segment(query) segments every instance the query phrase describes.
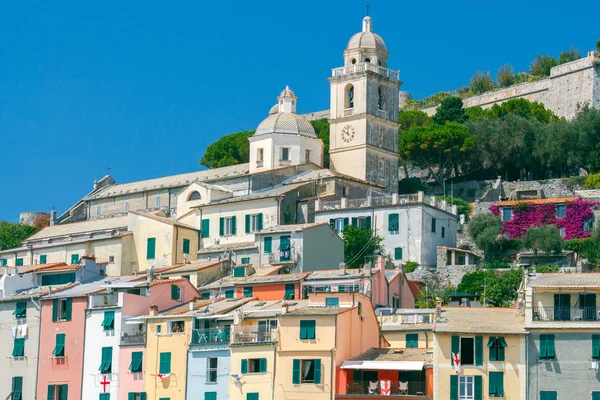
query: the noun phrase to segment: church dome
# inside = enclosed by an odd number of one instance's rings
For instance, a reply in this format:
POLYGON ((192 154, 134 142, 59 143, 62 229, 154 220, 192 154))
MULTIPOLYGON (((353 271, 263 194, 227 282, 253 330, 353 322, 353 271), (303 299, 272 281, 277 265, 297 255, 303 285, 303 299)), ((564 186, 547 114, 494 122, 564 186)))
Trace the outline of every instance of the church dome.
POLYGON ((363 28, 361 32, 359 32, 352 36, 347 45, 347 50, 362 48, 372 48, 383 51, 387 51, 385 43, 382 38, 378 35, 372 32, 372 19, 367 15, 363 20, 363 28))
POLYGON ((275 114, 279 112, 279 106, 280 105, 276 104, 272 107, 271 108, 269 112, 269 115, 275 114))
POLYGON ((296 114, 296 107, 297 97, 291 89, 287 86, 281 93, 278 98, 278 103, 270 109, 268 117, 260 123, 254 134, 256 136, 274 133, 300 135, 313 138, 316 138, 315 131, 310 122, 302 116, 296 114))

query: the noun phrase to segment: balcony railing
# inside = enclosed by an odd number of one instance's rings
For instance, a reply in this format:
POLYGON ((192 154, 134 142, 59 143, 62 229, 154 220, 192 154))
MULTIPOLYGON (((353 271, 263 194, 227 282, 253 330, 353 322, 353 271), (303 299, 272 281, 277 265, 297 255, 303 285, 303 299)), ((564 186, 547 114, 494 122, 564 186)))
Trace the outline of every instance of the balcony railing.
POLYGON ((257 326, 251 327, 234 327, 231 337, 231 344, 248 344, 267 343, 276 342, 278 339, 278 333, 276 329, 261 329, 257 326))
POLYGON ((144 345, 145 341, 146 335, 144 334, 140 331, 141 332, 129 333, 123 333, 123 334, 120 338, 120 345, 144 345))
POLYGON ((343 115, 344 117, 351 116, 354 114, 354 108, 347 108, 343 110, 343 115))
POLYGON ((600 316, 598 314, 598 309, 595 307, 532 307, 532 319, 534 322, 539 321, 591 321, 600 320, 600 316))
POLYGON ((366 71, 370 71, 391 79, 395 80, 399 80, 399 71, 396 71, 383 67, 370 63, 361 63, 332 69, 332 76, 334 77, 366 71))
POLYGON ((360 199, 345 199, 326 201, 318 201, 315 211, 322 211, 340 209, 366 207, 389 205, 400 205, 413 203, 426 204, 438 209, 443 210, 452 214, 457 215, 457 206, 431 196, 425 196, 423 192, 419 192, 414 194, 400 195, 395 194, 391 195, 374 196, 360 199))
POLYGON ((201 329, 203 330, 194 329, 192 332, 192 343, 199 344, 229 343, 230 337, 230 329, 226 328, 219 328, 217 329, 201 329))
MULTIPOLYGON (((426 382, 424 381, 411 380, 401 383, 398 381, 391 381, 390 396, 396 397, 409 396, 423 396, 423 398, 428 398, 426 395, 426 382)), ((387 395, 382 393, 379 382, 378 380, 376 386, 374 382, 364 381, 359 381, 347 385, 347 395, 364 395, 364 397, 373 396, 378 396, 387 395)))

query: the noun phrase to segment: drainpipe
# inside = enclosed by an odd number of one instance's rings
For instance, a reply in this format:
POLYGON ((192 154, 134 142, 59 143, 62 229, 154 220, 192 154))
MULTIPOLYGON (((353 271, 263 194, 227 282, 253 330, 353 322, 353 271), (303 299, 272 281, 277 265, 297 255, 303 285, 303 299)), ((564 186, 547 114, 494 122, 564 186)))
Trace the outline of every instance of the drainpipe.
MULTIPOLYGON (((38 349, 37 353, 39 358, 40 351, 42 334, 42 330, 41 328, 42 324, 40 323, 38 329, 38 349)), ((37 391, 39 380, 39 371, 36 375, 35 384, 35 388, 36 388, 34 392, 35 394, 34 399, 38 398, 37 397, 37 391)), ((32 303, 33 301, 36 305, 40 311, 40 321, 41 323, 41 309, 42 301, 40 297, 40 305, 39 307, 33 300, 33 297, 31 297, 32 303)))
POLYGON ((331 384, 330 382, 331 392, 331 400, 335 400, 335 394, 336 390, 334 377, 335 367, 334 352, 337 347, 337 331, 338 333, 337 327, 338 329, 337 323, 338 315, 334 315, 334 325, 336 328, 336 333, 334 341, 334 346, 330 351, 330 357, 331 369, 330 376, 331 384))
MULTIPOLYGON (((272 396, 272 400, 275 400, 275 394, 276 384, 275 386, 276 378, 276 373, 277 353, 277 344, 276 344, 273 351, 274 353, 273 372, 273 385, 272 396)), ((280 326, 280 322, 279 320, 278 326, 280 326)), ((279 338, 278 336, 278 342, 276 343, 279 343, 279 338)))
POLYGON ((175 229, 175 244, 174 242, 175 247, 174 251, 175 257, 174 264, 177 264, 178 260, 178 240, 179 236, 178 227, 177 225, 174 225, 175 229))
MULTIPOLYGON (((82 349, 85 349, 86 335, 85 336, 87 321, 87 314, 85 319, 84 317, 84 324, 83 331, 84 333, 83 338, 83 342, 82 349)), ((80 382, 84 383, 84 369, 82 364, 81 373, 81 380, 80 382)), ((81 385, 80 394, 80 398, 82 398, 83 389, 83 385, 81 385)), ((86 296, 86 302, 88 300, 86 296)), ((40 338, 40 343, 41 341, 41 336, 40 338)), ((87 308, 87 304, 86 303, 86 308, 87 308)))

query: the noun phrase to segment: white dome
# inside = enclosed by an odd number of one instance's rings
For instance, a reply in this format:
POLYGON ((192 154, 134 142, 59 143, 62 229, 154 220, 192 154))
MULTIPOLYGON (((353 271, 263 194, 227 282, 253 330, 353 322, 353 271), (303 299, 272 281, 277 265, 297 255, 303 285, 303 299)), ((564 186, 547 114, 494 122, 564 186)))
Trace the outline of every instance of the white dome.
POLYGON ((301 135, 313 138, 316 138, 315 130, 307 119, 294 113, 288 112, 277 112, 279 113, 269 115, 266 119, 262 121, 256 130, 254 136, 273 133, 292 134, 301 135))
POLYGON ((385 43, 382 38, 378 35, 372 32, 372 19, 367 16, 363 20, 363 30, 359 32, 352 36, 348 43, 347 48, 348 50, 360 48, 373 48, 378 50, 387 51, 385 43))

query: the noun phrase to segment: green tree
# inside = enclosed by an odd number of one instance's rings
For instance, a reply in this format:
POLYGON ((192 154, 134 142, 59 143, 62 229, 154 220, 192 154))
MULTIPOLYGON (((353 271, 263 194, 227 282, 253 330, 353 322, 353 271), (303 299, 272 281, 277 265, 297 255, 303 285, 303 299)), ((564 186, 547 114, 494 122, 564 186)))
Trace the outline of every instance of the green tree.
POLYGON ((471 215, 472 209, 472 204, 460 198, 454 197, 449 195, 443 196, 437 196, 437 199, 441 201, 445 199, 450 206, 452 204, 457 206, 458 215, 463 214, 467 217, 471 215))
POLYGON ((356 268, 364 264, 365 256, 371 256, 382 253, 383 249, 381 244, 383 239, 377 235, 373 235, 372 229, 361 229, 353 225, 349 225, 344 228, 342 235, 344 242, 344 260, 348 268, 356 268))
POLYGON ((479 214, 470 221, 468 225, 468 234, 478 248, 484 251, 484 258, 488 260, 498 253, 500 247, 498 239, 502 226, 500 219, 492 214, 479 214))
POLYGON ((508 307, 516 300, 518 295, 517 291, 522 281, 522 270, 517 268, 506 271, 496 271, 493 278, 485 284, 485 303, 498 307, 508 307))
POLYGON ((476 106, 472 107, 471 107, 464 109, 465 113, 467 116, 469 121, 473 121, 475 120, 487 118, 487 110, 484 110, 482 107, 476 106))
POLYGON ((460 171, 466 168, 469 156, 475 145, 474 138, 469 134, 469 130, 458 122, 449 122, 444 125, 436 125, 414 128, 401 135, 399 139, 399 154, 403 160, 424 169, 429 170, 430 174, 440 183, 454 171, 455 175, 459 175, 460 171))
POLYGON ((434 309, 436 306, 436 300, 439 299, 442 301, 442 304, 446 304, 448 299, 446 291, 435 287, 426 285, 425 287, 420 288, 415 301, 415 308, 427 308, 434 309))
POLYGON ((509 87, 515 83, 514 69, 510 64, 505 64, 499 68, 496 75, 496 78, 499 84, 503 87, 509 87))
POLYGON ((559 229, 553 225, 546 225, 544 226, 532 227, 526 231, 523 240, 523 246, 533 249, 534 255, 534 262, 537 266, 538 255, 538 251, 545 251, 548 259, 551 252, 560 253, 563 247, 563 241, 560 235, 559 229))
POLYGON ((433 118, 433 122, 439 125, 443 125, 447 122, 454 122, 461 123, 465 122, 468 118, 464 111, 463 106, 463 101, 458 97, 447 97, 442 101, 435 114, 433 118))
POLYGON ((200 163, 209 168, 218 168, 249 162, 249 138, 253 135, 255 131, 251 131, 244 131, 223 136, 220 139, 208 146, 200 163))
POLYGON ((585 189, 600 189, 600 173, 595 173, 587 176, 583 187, 585 189))
POLYGON ((26 225, 13 223, 6 221, 0 221, 0 250, 4 250, 14 248, 19 246, 19 244, 37 231, 35 227, 30 226, 26 225))
POLYGON ((550 72, 553 67, 559 65, 559 61, 555 58, 547 55, 538 55, 532 63, 529 68, 529 73, 534 76, 539 77, 546 77, 550 76, 550 72))
POLYGON ((491 91, 493 87, 493 82, 490 75, 489 71, 478 71, 470 78, 470 89, 473 94, 478 95, 487 92, 491 91))
POLYGON ((573 137, 570 146, 574 148, 581 160, 581 167, 591 173, 596 172, 600 172, 600 110, 586 106, 578 113, 575 119, 571 121, 570 127, 573 137))
POLYGON ((407 131, 411 129, 416 127, 429 126, 433 124, 433 120, 427 114, 420 110, 399 110, 398 114, 399 134, 402 134, 407 131))
POLYGON ((579 49, 575 49, 575 48, 571 46, 569 50, 560 53, 559 58, 559 64, 562 64, 577 60, 581 58, 581 54, 579 49))
POLYGON ((330 136, 330 125, 327 118, 320 119, 311 121, 311 124, 315 130, 316 136, 323 141, 324 145, 324 152, 323 157, 324 159, 323 164, 324 168, 329 168, 330 164, 329 148, 330 136))
POLYGON ((542 103, 529 101, 529 100, 518 98, 506 101, 501 104, 495 104, 489 109, 484 111, 488 119, 493 120, 502 118, 509 115, 515 115, 527 119, 533 119, 542 122, 554 122, 560 119, 550 110, 546 109, 542 103))
POLYGON ((600 51, 600 38, 596 43, 596 48, 599 53, 600 51))
POLYGON ((462 279, 458 286, 457 290, 462 293, 479 294, 483 292, 484 287, 487 283, 487 281, 491 281, 495 276, 493 272, 486 270, 482 270, 480 271, 474 271, 470 273, 465 274, 462 279))
POLYGON ((545 265, 540 265, 536 266, 536 273, 555 273, 560 271, 559 267, 557 265, 551 264, 543 264, 545 265))

